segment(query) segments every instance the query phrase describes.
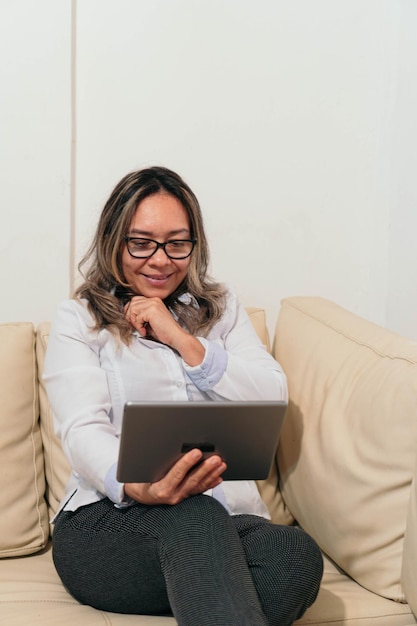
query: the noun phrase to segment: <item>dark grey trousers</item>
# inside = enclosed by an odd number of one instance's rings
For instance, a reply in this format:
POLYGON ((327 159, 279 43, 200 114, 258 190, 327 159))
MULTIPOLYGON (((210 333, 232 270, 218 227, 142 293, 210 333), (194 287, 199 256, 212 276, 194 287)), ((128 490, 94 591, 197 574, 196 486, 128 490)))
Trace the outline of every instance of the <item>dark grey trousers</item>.
POLYGON ((180 626, 288 626, 301 616, 316 598, 322 575, 322 559, 318 547, 308 535, 298 528, 275 525, 262 518, 251 515, 230 516, 221 504, 211 497, 201 495, 189 498, 174 506, 148 506, 139 504, 125 509, 118 509, 107 499, 81 508, 75 512, 62 512, 56 522, 53 537, 53 555, 56 568, 64 584, 72 595, 82 603, 113 612, 139 614, 173 614, 180 626))

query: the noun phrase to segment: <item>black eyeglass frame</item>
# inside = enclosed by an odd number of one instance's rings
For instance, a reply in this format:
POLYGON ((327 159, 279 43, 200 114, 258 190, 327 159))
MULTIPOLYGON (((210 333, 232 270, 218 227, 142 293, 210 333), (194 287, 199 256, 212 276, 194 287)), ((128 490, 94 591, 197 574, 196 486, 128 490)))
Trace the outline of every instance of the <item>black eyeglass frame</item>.
POLYGON ((197 242, 197 240, 193 239, 169 240, 165 242, 158 242, 158 241, 146 238, 124 236, 124 238, 128 252, 132 258, 140 258, 144 259, 151 258, 161 247, 169 259, 176 260, 183 260, 189 257, 192 253, 197 242), (139 240, 149 242, 156 244, 156 248, 151 254, 144 256, 139 256, 131 252, 129 246, 129 242, 132 240, 139 240), (173 257, 166 251, 166 246, 173 243, 177 243, 179 242, 190 243, 192 244, 190 252, 187 255, 179 257, 173 257))

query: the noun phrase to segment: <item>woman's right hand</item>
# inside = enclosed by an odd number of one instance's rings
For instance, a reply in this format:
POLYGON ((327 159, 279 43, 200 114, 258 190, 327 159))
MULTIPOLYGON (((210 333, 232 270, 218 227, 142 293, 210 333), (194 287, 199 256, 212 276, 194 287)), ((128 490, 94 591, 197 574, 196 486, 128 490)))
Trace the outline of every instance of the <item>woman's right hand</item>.
POLYGON ((203 454, 200 449, 193 449, 183 455, 160 481, 153 483, 125 483, 124 490, 127 496, 143 504, 152 505, 174 505, 191 496, 200 494, 219 485, 222 481, 221 474, 226 470, 226 465, 218 455, 213 455, 201 461, 203 454))

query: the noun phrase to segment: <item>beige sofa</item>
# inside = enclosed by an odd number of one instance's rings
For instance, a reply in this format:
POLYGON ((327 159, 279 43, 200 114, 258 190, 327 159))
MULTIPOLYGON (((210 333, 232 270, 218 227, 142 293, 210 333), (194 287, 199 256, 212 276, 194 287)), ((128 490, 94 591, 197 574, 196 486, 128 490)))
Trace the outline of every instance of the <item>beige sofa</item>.
MULTIPOLYGON (((283 300, 272 349, 286 371, 289 383, 290 401, 277 454, 280 488, 275 465, 268 480, 258 484, 275 522, 288 524, 296 520, 317 540, 325 555, 325 574, 318 599, 298 624, 337 626, 405 626, 417 623, 417 504, 415 471, 417 444, 417 342, 403 338, 366 321, 324 299, 296 297, 283 300)), ((1 626, 96 625, 174 626, 174 618, 120 615, 101 612, 73 600, 61 584, 51 561, 49 520, 57 506, 69 468, 53 433, 51 416, 41 379, 48 324, 41 324, 36 333, 30 323, 0 325, 0 496, 0 622, 1 626)), ((263 341, 269 346, 262 309, 249 309, 252 320, 263 341)))

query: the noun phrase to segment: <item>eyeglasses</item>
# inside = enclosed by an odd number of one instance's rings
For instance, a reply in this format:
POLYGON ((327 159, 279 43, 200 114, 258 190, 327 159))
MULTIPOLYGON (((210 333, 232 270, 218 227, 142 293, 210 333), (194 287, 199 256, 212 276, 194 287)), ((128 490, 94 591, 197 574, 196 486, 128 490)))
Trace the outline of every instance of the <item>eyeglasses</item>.
POLYGON ((149 258, 155 254, 159 248, 162 248, 167 256, 172 259, 184 259, 190 256, 197 242, 195 239, 189 240, 172 240, 161 243, 151 239, 131 237, 124 236, 124 240, 126 241, 127 249, 130 255, 135 258, 149 258))

